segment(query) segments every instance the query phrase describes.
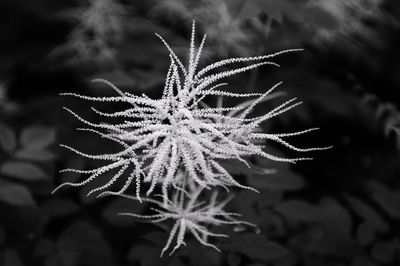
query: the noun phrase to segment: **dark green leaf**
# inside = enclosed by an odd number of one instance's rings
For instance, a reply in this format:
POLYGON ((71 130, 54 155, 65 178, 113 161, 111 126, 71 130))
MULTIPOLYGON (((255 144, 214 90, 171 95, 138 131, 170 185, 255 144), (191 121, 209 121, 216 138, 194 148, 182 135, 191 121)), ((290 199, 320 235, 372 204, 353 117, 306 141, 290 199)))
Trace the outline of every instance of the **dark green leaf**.
POLYGON ((46 239, 42 239, 36 244, 34 252, 34 256, 41 257, 45 257, 55 253, 56 251, 56 243, 52 240, 45 238, 46 239))
POLYGON ((54 199, 44 203, 40 206, 40 210, 42 214, 42 222, 45 224, 50 219, 69 215, 77 211, 78 211, 79 207, 73 202, 71 200, 59 199, 54 199))
POLYGON ((36 206, 36 204, 29 190, 22 186, 18 185, 3 183, 0 187, 0 200, 4 202, 12 205, 21 206, 30 206, 28 207, 36 206))
POLYGON ((388 263, 393 262, 396 253, 397 247, 393 242, 377 242, 373 247, 371 251, 371 254, 373 258, 380 262, 384 263, 388 263))
POLYGON ((20 137, 20 141, 21 145, 28 147, 32 149, 38 149, 47 147, 55 141, 55 130, 51 128, 40 126, 32 126, 25 128, 22 132, 20 137))
POLYGON ((280 190, 296 190, 300 189, 304 187, 304 182, 302 177, 290 171, 278 170, 277 173, 271 174, 259 175, 261 174, 252 175, 248 178, 250 185, 257 189, 261 189, 266 188, 280 190))
POLYGON ((37 181, 46 179, 46 174, 38 167, 32 164, 28 163, 13 161, 9 161, 11 162, 6 162, 0 166, 0 173, 4 174, 11 177, 24 181, 37 181))
POLYGON ((20 257, 16 251, 11 249, 6 249, 4 253, 4 266, 23 266, 23 264, 20 258, 20 257))
POLYGON ((7 152, 9 152, 15 149, 16 147, 16 138, 13 129, 6 125, 2 123, 0 123, 0 148, 7 152))
POLYGON ((287 201, 280 204, 275 208, 278 212, 282 214, 285 218, 294 220, 299 221, 311 221, 319 218, 320 211, 318 207, 310 204, 310 203, 304 201, 296 200, 290 200, 292 201, 287 201))
POLYGON ((350 203, 353 208, 364 220, 365 221, 372 225, 374 228, 380 232, 384 232, 388 230, 388 226, 379 214, 372 208, 364 202, 360 200, 350 196, 347 197, 349 203, 350 203))
POLYGON ((324 224, 326 230, 330 231, 335 237, 340 237, 344 239, 349 240, 352 223, 352 220, 348 211, 341 205, 337 201, 330 198, 326 198, 321 201, 319 205, 320 210, 320 216, 319 220, 324 224))
POLYGON ((55 158, 54 157, 53 153, 50 152, 50 151, 39 149, 25 148, 21 148, 23 149, 18 150, 14 155, 16 158, 28 160, 44 162, 45 161, 50 161, 55 158))
POLYGON ((142 263, 139 265, 156 266, 168 265, 168 261, 172 258, 165 254, 164 255, 164 256, 160 258, 162 247, 156 247, 143 244, 139 245, 134 245, 131 249, 128 255, 128 260, 131 262, 140 262, 142 263))
POLYGON ((228 265, 231 266, 239 266, 241 262, 241 256, 236 253, 229 253, 227 257, 228 265))
POLYGON ((95 229, 87 223, 83 222, 76 222, 63 231, 57 243, 58 251, 62 260, 67 265, 75 264, 75 260, 69 261, 73 258, 78 257, 81 261, 80 265, 94 265, 109 266, 113 265, 111 261, 111 249, 109 245, 103 237, 101 232, 95 229))
POLYGON ((376 264, 372 262, 369 258, 365 257, 357 256, 353 259, 353 264, 352 262, 351 266, 377 266, 376 264))
POLYGON ((264 235, 252 234, 245 234, 232 236, 227 242, 220 245, 220 248, 227 251, 237 252, 245 255, 249 257, 254 260, 261 260, 265 262, 269 262, 272 260, 278 259, 286 256, 289 254, 288 251, 277 243, 269 241, 264 235))
POLYGON ((361 224, 360 224, 357 229, 356 234, 357 239, 362 246, 363 244, 363 246, 371 244, 375 239, 376 231, 374 227, 371 223, 365 222, 361 224))
POLYGON ((400 193, 397 191, 391 191, 380 184, 376 182, 371 182, 370 184, 370 188, 372 192, 373 197, 387 213, 393 217, 398 218, 400 218, 400 193))

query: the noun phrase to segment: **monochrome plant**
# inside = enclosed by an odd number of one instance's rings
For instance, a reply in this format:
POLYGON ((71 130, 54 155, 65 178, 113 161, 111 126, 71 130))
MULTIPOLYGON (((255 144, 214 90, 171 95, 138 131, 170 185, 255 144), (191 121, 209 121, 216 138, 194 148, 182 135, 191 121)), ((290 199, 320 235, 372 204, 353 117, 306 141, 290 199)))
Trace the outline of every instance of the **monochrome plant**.
POLYGON ((123 32, 122 27, 124 13, 125 15, 124 7, 115 0, 86 0, 88 5, 76 8, 67 13, 67 17, 74 19, 77 23, 69 35, 65 44, 55 49, 52 54, 54 55, 67 53, 73 55, 71 61, 86 62, 92 62, 102 64, 114 61, 116 53, 115 48, 116 44, 122 39, 123 32))
POLYGON ((227 235, 210 232, 210 225, 234 224, 253 225, 237 219, 238 214, 224 211, 225 206, 229 200, 220 200, 217 195, 221 188, 229 193, 228 199, 233 196, 232 187, 258 191, 236 179, 226 168, 223 162, 233 160, 250 168, 248 159, 253 156, 259 156, 273 161, 293 163, 311 158, 307 157, 287 158, 278 156, 268 151, 267 141, 275 142, 297 152, 305 152, 328 149, 330 147, 298 148, 287 142, 286 138, 307 133, 318 129, 314 128, 290 133, 262 133, 261 125, 268 120, 284 113, 301 104, 294 98, 286 101, 262 115, 253 115, 257 105, 280 95, 274 91, 282 82, 278 83, 264 93, 236 93, 221 89, 229 84, 222 81, 226 78, 265 65, 280 66, 269 59, 287 53, 301 51, 301 49, 291 49, 261 56, 227 59, 199 68, 201 55, 206 39, 205 34, 197 48, 195 42, 195 22, 192 27, 188 61, 185 65, 162 37, 156 33, 169 52, 170 65, 166 77, 162 95, 159 99, 153 99, 145 94, 136 95, 121 91, 111 83, 105 80, 98 79, 93 81, 104 83, 117 92, 119 96, 109 97, 94 97, 71 93, 61 94, 93 102, 118 102, 130 106, 125 110, 113 112, 104 112, 92 107, 93 111, 105 120, 118 120, 118 122, 108 122, 97 123, 91 122, 67 108, 64 108, 88 127, 79 129, 91 132, 118 144, 121 148, 119 152, 96 155, 84 153, 67 145, 62 146, 84 157, 105 162, 102 166, 91 170, 66 169, 62 172, 71 172, 86 175, 85 179, 79 182, 66 182, 57 187, 53 192, 64 186, 83 187, 105 173, 112 171, 117 171, 106 183, 89 191, 88 195, 95 194, 99 197, 110 195, 119 195, 126 198, 154 204, 154 214, 146 215, 131 213, 120 214, 144 219, 156 223, 173 219, 173 225, 166 244, 161 254, 168 250, 175 238, 177 242, 171 253, 184 244, 186 233, 191 233, 201 244, 219 249, 208 241, 208 237, 227 237, 227 235), (223 97, 250 99, 235 106, 223 106, 223 97), (206 100, 216 96, 218 101, 215 107, 206 100), (135 196, 127 195, 132 183, 135 191, 135 196), (116 189, 114 184, 122 182, 123 186, 116 189))

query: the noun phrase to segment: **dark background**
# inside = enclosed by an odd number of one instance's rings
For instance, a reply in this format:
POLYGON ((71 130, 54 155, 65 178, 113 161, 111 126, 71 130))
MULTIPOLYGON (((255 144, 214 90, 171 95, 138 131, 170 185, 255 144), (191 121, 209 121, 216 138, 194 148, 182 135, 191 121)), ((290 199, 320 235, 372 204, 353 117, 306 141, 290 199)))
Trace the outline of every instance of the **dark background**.
MULTIPOLYGON (((37 265, 53 266, 106 265, 245 265, 314 266, 347 265, 358 266, 381 265, 400 265, 400 187, 399 183, 400 167, 400 52, 400 2, 396 0, 246 0, 157 0, 114 0, 114 6, 108 1, 93 28, 83 27, 85 11, 96 1, 1 0, 0 8, 0 266, 37 265), (232 238, 213 242, 224 251, 219 253, 202 246, 188 236, 187 245, 170 257, 158 258, 169 233, 156 225, 139 223, 116 215, 120 211, 147 212, 147 206, 116 198, 98 199, 85 196, 91 187, 63 189, 51 196, 51 191, 63 181, 79 180, 80 176, 60 174, 58 170, 71 167, 88 169, 95 164, 62 149, 58 144, 63 143, 96 155, 114 147, 92 135, 74 131, 81 124, 61 108, 67 106, 88 119, 97 119, 85 103, 72 98, 59 96, 59 92, 77 92, 88 95, 109 96, 114 94, 108 87, 90 82, 92 78, 106 78, 124 91, 159 97, 169 62, 168 53, 153 33, 161 33, 180 56, 186 57, 192 20, 197 21, 197 42, 205 32, 208 36, 202 65, 227 57, 254 56, 290 48, 304 48, 303 52, 281 55, 274 60, 283 66, 279 69, 268 66, 233 77, 228 81, 238 92, 265 91, 278 81, 285 81, 279 90, 286 92, 285 98, 298 97, 304 104, 264 124, 266 132, 291 132, 319 126, 319 131, 294 138, 292 143, 305 147, 334 145, 333 149, 311 154, 315 160, 291 165, 252 159, 260 167, 278 169, 275 175, 259 175, 243 169, 232 169, 235 175, 261 190, 260 194, 240 190, 227 208, 243 214, 243 219, 256 223, 261 228, 255 232, 224 228, 232 238)), ((282 103, 282 98, 262 105, 258 111, 262 113, 282 103)), ((289 156, 297 155, 279 146, 270 146, 274 153, 289 156)), ((117 110, 118 106, 103 103, 102 110, 117 110)))

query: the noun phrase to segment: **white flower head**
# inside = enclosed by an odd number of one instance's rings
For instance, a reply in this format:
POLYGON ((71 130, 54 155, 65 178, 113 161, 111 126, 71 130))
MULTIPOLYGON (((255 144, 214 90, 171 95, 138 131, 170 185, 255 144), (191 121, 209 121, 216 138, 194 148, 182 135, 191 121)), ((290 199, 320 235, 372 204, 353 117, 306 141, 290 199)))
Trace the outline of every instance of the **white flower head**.
MULTIPOLYGON (((160 201, 153 198, 140 198, 144 201, 155 204, 157 206, 150 209, 156 214, 148 215, 143 215, 129 212, 119 213, 119 215, 134 217, 149 221, 153 223, 158 223, 169 220, 173 220, 173 225, 166 243, 161 253, 161 256, 170 248, 175 239, 175 245, 170 253, 170 255, 180 247, 185 244, 185 238, 188 233, 192 235, 195 239, 205 246, 211 247, 218 251, 220 251, 216 246, 208 241, 208 237, 230 237, 225 234, 213 233, 210 229, 211 226, 227 225, 242 225, 256 227, 254 224, 236 219, 242 215, 235 213, 227 212, 223 210, 226 205, 233 197, 229 197, 221 201, 217 200, 218 194, 217 190, 212 192, 209 200, 200 201, 200 196, 204 189, 200 186, 195 187, 193 191, 187 192, 184 188, 184 182, 182 187, 173 191, 172 197, 166 201, 160 201)), ((136 200, 139 198, 123 194, 123 197, 136 200)), ((164 198, 164 195, 155 195, 160 197, 164 198)))
POLYGON ((95 102, 122 102, 131 105, 128 109, 107 114, 92 107, 92 110, 105 119, 122 118, 126 120, 121 123, 92 123, 66 108, 65 109, 91 128, 83 129, 98 134, 119 144, 122 149, 118 153, 95 155, 86 154, 67 146, 65 147, 80 155, 88 158, 107 161, 106 166, 86 171, 71 169, 65 170, 91 175, 80 183, 64 183, 55 190, 65 185, 83 186, 109 170, 119 169, 116 175, 106 184, 89 192, 111 193, 111 187, 117 180, 125 178, 125 185, 116 193, 123 194, 132 182, 136 182, 136 198, 141 199, 141 182, 148 183, 147 195, 151 194, 156 187, 160 187, 165 201, 168 201, 168 187, 180 187, 181 180, 176 173, 182 169, 196 185, 208 189, 219 186, 226 188, 232 186, 255 190, 239 183, 231 175, 221 164, 221 160, 234 159, 247 165, 246 159, 250 156, 259 156, 276 161, 295 163, 300 160, 308 160, 308 157, 292 158, 282 158, 266 152, 264 145, 260 145, 260 140, 274 141, 298 152, 304 152, 326 149, 330 147, 300 149, 286 142, 284 138, 317 130, 314 128, 298 132, 282 134, 260 133, 260 124, 289 110, 300 104, 294 97, 260 116, 252 116, 252 112, 258 104, 277 96, 273 92, 281 83, 262 93, 235 93, 220 89, 228 83, 221 83, 222 79, 265 65, 279 66, 268 60, 282 54, 302 50, 298 49, 286 50, 272 54, 254 57, 234 58, 219 61, 198 69, 200 59, 206 36, 202 38, 200 45, 196 49, 195 40, 195 25, 193 22, 188 61, 186 66, 161 36, 157 35, 169 51, 170 64, 162 95, 159 99, 153 99, 144 94, 139 96, 121 91, 108 81, 96 80, 107 84, 120 95, 113 97, 92 97, 71 93, 64 94, 95 102), (202 101, 208 96, 247 98, 251 99, 233 107, 223 107, 221 100, 215 108, 202 101), (235 64, 245 64, 233 68, 235 64))

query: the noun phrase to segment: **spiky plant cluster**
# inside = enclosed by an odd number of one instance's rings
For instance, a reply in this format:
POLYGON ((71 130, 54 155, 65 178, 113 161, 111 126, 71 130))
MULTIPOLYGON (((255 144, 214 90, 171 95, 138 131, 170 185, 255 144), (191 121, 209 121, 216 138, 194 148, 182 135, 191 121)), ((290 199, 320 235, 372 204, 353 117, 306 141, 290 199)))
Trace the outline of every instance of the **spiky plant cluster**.
POLYGON ((286 101, 264 114, 257 116, 251 115, 257 105, 277 96, 273 91, 280 83, 263 93, 235 93, 220 89, 228 84, 220 82, 227 77, 265 65, 278 65, 268 60, 281 54, 297 51, 299 49, 287 50, 272 54, 254 57, 225 59, 198 69, 201 54, 207 36, 203 37, 198 48, 195 47, 195 26, 193 22, 187 67, 161 36, 157 35, 169 51, 170 64, 162 95, 159 99, 153 99, 144 94, 138 95, 123 92, 107 81, 103 80, 94 80, 108 84, 120 95, 113 97, 92 97, 71 93, 62 94, 96 102, 120 102, 130 105, 126 110, 108 113, 92 108, 94 112, 105 119, 123 119, 122 123, 92 123, 67 108, 64 108, 89 127, 81 129, 95 133, 118 144, 121 148, 119 152, 96 155, 87 154, 65 145, 64 147, 86 158, 105 161, 103 166, 90 170, 68 169, 62 170, 88 175, 83 181, 75 183, 63 183, 56 190, 64 186, 84 186, 105 173, 112 170, 117 173, 105 184, 91 190, 89 194, 97 193, 100 197, 108 194, 121 195, 140 201, 147 201, 157 205, 156 214, 148 216, 132 215, 133 216, 152 219, 154 223, 170 219, 176 220, 163 253, 169 246, 176 236, 176 245, 173 251, 183 244, 185 233, 189 232, 204 245, 215 247, 207 242, 207 236, 222 236, 208 231, 207 226, 211 225, 244 223, 235 219, 236 214, 224 212, 225 201, 217 203, 215 192, 206 205, 199 201, 203 190, 217 191, 221 187, 227 190, 231 187, 256 190, 239 182, 226 170, 221 162, 225 160, 235 160, 248 166, 246 159, 251 156, 259 156, 275 161, 295 163, 300 160, 308 160, 308 157, 290 158, 279 157, 266 151, 265 140, 274 141, 296 151, 303 152, 326 149, 327 148, 298 148, 288 143, 285 138, 306 133, 317 129, 314 128, 293 133, 279 134, 263 133, 259 131, 262 123, 291 109, 301 103, 293 99, 286 101), (222 97, 251 98, 234 107, 223 107, 222 97), (218 96, 218 103, 214 108, 202 101, 213 96, 218 96), (133 183, 137 194, 133 197, 125 194, 133 183), (247 65, 222 70, 221 68, 247 62, 247 65), (115 189, 113 185, 122 180, 123 186, 115 189), (146 187, 146 197, 143 196, 142 187, 146 187), (151 194, 161 199, 148 198, 151 194), (152 194, 154 190, 162 193, 152 194))
POLYGON ((104 63, 114 61, 115 57, 115 45, 122 39, 122 18, 125 12, 123 7, 115 0, 87 0, 88 5, 71 10, 71 15, 78 23, 69 35, 66 43, 55 50, 54 53, 57 54, 72 53, 74 61, 87 62, 104 63))
MULTIPOLYGON (((189 177, 183 173, 180 173, 184 179, 180 187, 177 187, 172 196, 165 201, 156 199, 156 197, 160 197, 164 199, 164 195, 157 195, 153 198, 141 198, 141 200, 155 205, 155 207, 150 209, 155 213, 150 215, 143 215, 132 213, 120 213, 118 215, 129 216, 146 220, 155 223, 171 220, 173 225, 166 243, 161 253, 161 256, 168 250, 175 238, 175 245, 170 254, 171 254, 181 246, 186 244, 184 240, 186 232, 190 232, 201 244, 211 247, 218 251, 220 251, 217 247, 208 241, 208 237, 230 237, 225 234, 214 233, 209 230, 210 225, 243 225, 255 227, 254 224, 236 219, 242 215, 235 213, 227 212, 223 210, 225 206, 233 197, 232 195, 222 201, 218 201, 218 190, 212 191, 210 199, 202 201, 200 196, 205 188, 195 185, 189 177), (185 182, 192 182, 189 185, 185 182), (190 190, 186 189, 191 186, 190 190)), ((139 200, 136 196, 122 195, 123 197, 135 200, 139 200)))

